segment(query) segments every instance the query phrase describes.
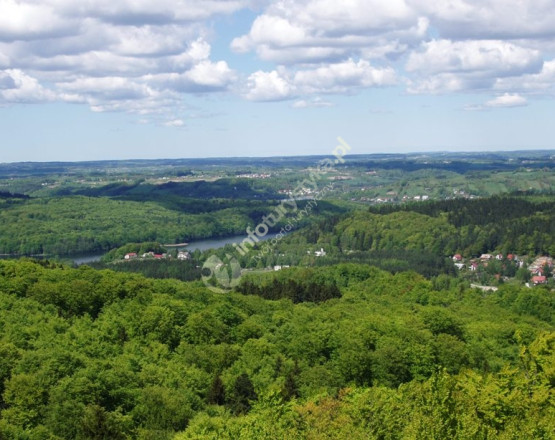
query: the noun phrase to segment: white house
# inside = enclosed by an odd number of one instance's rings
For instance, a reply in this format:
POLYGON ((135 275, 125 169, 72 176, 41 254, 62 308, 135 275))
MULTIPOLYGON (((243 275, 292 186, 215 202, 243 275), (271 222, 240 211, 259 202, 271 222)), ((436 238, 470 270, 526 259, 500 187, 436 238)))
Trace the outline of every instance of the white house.
POLYGON ((326 253, 322 247, 319 251, 315 251, 314 254, 317 257, 325 256, 326 254, 326 253))

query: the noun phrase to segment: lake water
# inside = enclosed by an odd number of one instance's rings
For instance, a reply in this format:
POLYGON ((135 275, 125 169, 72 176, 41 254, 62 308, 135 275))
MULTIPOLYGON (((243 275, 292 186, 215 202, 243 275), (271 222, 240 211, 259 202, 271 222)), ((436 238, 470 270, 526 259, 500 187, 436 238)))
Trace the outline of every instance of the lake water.
MULTIPOLYGON (((240 244, 245 238, 246 234, 224 238, 212 239, 193 241, 186 246, 182 248, 191 252, 196 250, 205 251, 209 249, 218 249, 223 247, 228 244, 236 243, 240 244)), ((278 233, 268 233, 267 235, 260 239, 260 241, 265 241, 274 238, 278 233)))
MULTIPOLYGON (((211 249, 218 249, 223 247, 228 244, 236 243, 240 243, 246 238, 246 233, 241 235, 233 236, 224 238, 208 239, 192 241, 186 246, 177 248, 191 252, 196 250, 205 251, 211 249)), ((104 254, 89 254, 73 258, 74 263, 78 265, 99 261, 104 254)), ((273 238, 279 233, 268 233, 267 235, 260 239, 260 241, 265 241, 273 238)))

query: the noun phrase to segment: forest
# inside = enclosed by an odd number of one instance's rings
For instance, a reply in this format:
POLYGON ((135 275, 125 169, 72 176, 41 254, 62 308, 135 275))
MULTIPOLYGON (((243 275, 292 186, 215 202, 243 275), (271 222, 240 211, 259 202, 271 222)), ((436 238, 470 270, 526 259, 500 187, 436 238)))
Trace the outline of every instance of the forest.
POLYGON ((555 196, 547 194, 537 198, 530 196, 496 196, 471 200, 451 200, 371 207, 365 212, 359 211, 342 216, 335 216, 324 222, 313 222, 304 235, 307 243, 325 244, 344 252, 348 250, 365 251, 396 250, 425 250, 441 256, 449 256, 459 252, 467 256, 478 256, 483 253, 498 251, 505 253, 515 252, 524 255, 555 254, 555 196))
POLYGON ((529 289, 506 285, 490 295, 470 288, 464 281, 444 275, 429 280, 413 272, 392 274, 367 265, 342 264, 321 268, 295 268, 248 280, 241 293, 219 294, 210 292, 201 283, 151 279, 138 275, 81 267, 76 269, 54 262, 25 259, 0 263, 0 439, 89 439, 423 439, 553 439, 555 364, 555 293, 547 287, 529 289), (299 292, 312 293, 299 300, 285 294, 291 280, 296 280, 299 292), (265 299, 264 285, 275 286, 271 299, 265 299))

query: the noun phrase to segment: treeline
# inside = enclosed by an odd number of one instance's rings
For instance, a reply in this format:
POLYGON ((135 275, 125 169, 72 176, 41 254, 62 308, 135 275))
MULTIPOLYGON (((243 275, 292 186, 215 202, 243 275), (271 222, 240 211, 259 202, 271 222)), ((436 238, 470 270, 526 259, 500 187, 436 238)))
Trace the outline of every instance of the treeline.
POLYGON ((185 281, 201 280, 201 269, 197 260, 187 260, 165 259, 161 260, 147 259, 142 260, 131 260, 115 264, 110 264, 99 262, 88 263, 89 266, 95 269, 108 269, 117 272, 141 274, 149 278, 162 279, 170 278, 185 281))
POLYGON ((24 194, 14 193, 4 191, 0 191, 0 199, 27 199, 31 198, 29 196, 24 194))
POLYGON ((310 439, 323 438, 460 439, 549 438, 553 417, 552 395, 555 348, 553 317, 544 313, 553 309, 554 293, 547 288, 525 289, 504 287, 489 295, 468 288, 464 282, 445 276, 429 281, 416 274, 406 272, 393 275, 365 265, 348 264, 273 274, 277 279, 337 286, 342 297, 318 303, 304 302, 295 304, 290 300, 267 301, 255 295, 211 293, 199 282, 148 279, 142 276, 82 267, 75 269, 46 261, 0 261, 0 438, 8 440, 115 439, 310 439))
POLYGON ((314 259, 315 266, 327 266, 346 262, 366 264, 377 267, 392 273, 397 273, 405 271, 414 271, 427 278, 435 277, 442 274, 455 275, 456 271, 451 259, 426 251, 400 249, 396 250, 388 250, 358 251, 336 255, 332 254, 324 259, 314 259))
POLYGON ((245 226, 253 223, 249 216, 249 209, 224 209, 208 214, 184 214, 164 208, 157 204, 150 202, 144 203, 112 200, 105 198, 66 197, 62 198, 35 199, 15 205, 11 205, 0 211, 0 253, 29 255, 33 254, 64 255, 106 251, 130 243, 155 241, 165 243, 179 243, 197 239, 238 234, 245 231, 245 226))
POLYGON ((170 182, 158 185, 145 183, 140 180, 133 183, 112 183, 101 187, 80 189, 64 188, 54 195, 60 196, 77 195, 92 197, 105 197, 118 198, 124 200, 147 201, 162 201, 169 197, 188 199, 205 200, 215 199, 272 200, 284 198, 263 183, 254 180, 225 178, 212 181, 199 180, 192 182, 170 182))
POLYGON ((274 273, 266 274, 260 277, 250 276, 246 276, 241 279, 240 284, 236 290, 241 293, 247 295, 256 295, 269 300, 290 299, 293 303, 310 302, 322 302, 333 298, 337 298, 341 297, 341 293, 334 280, 325 279, 321 274, 322 270, 305 269, 295 268, 293 269, 287 269, 274 273))
POLYGON ((551 215, 555 215, 555 194, 546 194, 537 201, 531 196, 494 196, 486 198, 470 199, 455 199, 402 204, 389 204, 370 207, 369 211, 378 214, 390 214, 396 212, 417 212, 432 217, 438 217, 443 213, 447 213, 447 220, 456 227, 472 225, 481 226, 493 223, 505 223, 515 219, 529 217, 539 212, 551 215))

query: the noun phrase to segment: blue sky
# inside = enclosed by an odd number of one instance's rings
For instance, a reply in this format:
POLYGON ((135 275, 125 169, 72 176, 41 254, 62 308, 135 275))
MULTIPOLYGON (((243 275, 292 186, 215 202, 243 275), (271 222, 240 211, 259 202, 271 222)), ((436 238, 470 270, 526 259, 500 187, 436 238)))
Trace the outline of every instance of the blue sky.
POLYGON ((554 148, 555 36, 555 11, 550 0, 531 0, 524 2, 457 0, 300 0, 296 1, 232 0, 98 0, 78 3, 68 0, 0 0, 0 162, 27 161, 330 154, 339 135, 351 143, 353 153, 432 151, 474 151, 554 148))

